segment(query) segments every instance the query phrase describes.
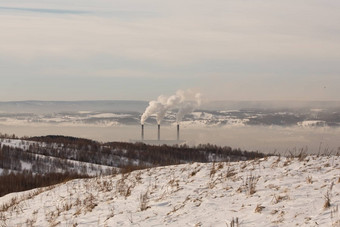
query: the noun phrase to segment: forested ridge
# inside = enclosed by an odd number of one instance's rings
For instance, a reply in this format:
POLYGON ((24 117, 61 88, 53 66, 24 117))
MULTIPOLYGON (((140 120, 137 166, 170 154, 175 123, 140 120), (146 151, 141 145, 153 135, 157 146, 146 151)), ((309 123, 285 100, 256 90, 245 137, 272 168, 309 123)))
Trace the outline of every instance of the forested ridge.
POLYGON ((172 165, 195 162, 232 161, 246 160, 265 157, 264 154, 257 152, 251 152, 208 144, 201 145, 190 147, 186 145, 174 146, 157 146, 140 143, 111 142, 107 143, 100 143, 92 140, 73 137, 53 135, 49 136, 25 138, 18 139, 14 134, 10 136, 1 135, 0 144, 0 168, 1 172, 0 181, 0 196, 11 192, 31 189, 32 188, 52 185, 70 179, 88 177, 98 175, 102 175, 115 174, 119 172, 125 173, 133 170, 159 166, 172 165))

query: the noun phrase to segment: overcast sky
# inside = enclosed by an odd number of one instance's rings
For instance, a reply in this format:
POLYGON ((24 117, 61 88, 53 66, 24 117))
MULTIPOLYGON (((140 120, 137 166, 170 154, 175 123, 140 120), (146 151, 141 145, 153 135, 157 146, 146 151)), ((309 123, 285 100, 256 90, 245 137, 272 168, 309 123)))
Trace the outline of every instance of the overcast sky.
POLYGON ((5 0, 0 2, 0 101, 21 100, 115 100, 119 99, 150 100, 161 94, 169 95, 180 89, 191 88, 201 92, 207 100, 340 100, 340 0, 321 0, 208 0, 165 1, 153 0, 120 1, 112 0, 5 0))

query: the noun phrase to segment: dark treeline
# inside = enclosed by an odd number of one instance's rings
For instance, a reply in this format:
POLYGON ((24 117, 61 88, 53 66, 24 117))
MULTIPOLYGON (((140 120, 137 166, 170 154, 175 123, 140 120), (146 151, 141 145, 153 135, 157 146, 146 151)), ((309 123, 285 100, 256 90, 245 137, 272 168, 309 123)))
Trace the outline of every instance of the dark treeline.
POLYGON ((31 137, 27 139, 27 140, 39 142, 50 143, 54 143, 68 145, 75 145, 79 146, 90 145, 90 146, 99 145, 99 143, 95 141, 87 139, 74 137, 57 135, 49 135, 47 136, 35 137, 31 137))
POLYGON ((75 173, 67 173, 69 172, 61 173, 49 173, 42 175, 32 174, 32 171, 24 171, 20 173, 16 173, 2 174, 0 177, 0 197, 9 193, 23 191, 32 189, 40 187, 44 187, 49 186, 63 182, 73 179, 84 178, 88 178, 88 175, 82 175, 75 173))
POLYGON ((0 133, 0 138, 5 139, 18 139, 18 137, 14 134, 10 135, 5 133, 5 134, 0 133))
POLYGON ((257 152, 253 152, 243 151, 239 149, 233 149, 230 147, 220 147, 215 145, 207 144, 200 145, 192 147, 188 147, 187 145, 175 146, 156 146, 148 145, 141 143, 132 144, 132 143, 113 142, 109 143, 106 143, 105 146, 109 147, 115 154, 126 157, 130 159, 137 159, 149 163, 153 165, 168 165, 184 163, 191 162, 201 162, 224 161, 236 161, 253 159, 257 158, 261 158, 265 156, 264 154, 257 152))
POLYGON ((207 144, 190 147, 186 145, 176 146, 158 146, 148 145, 141 143, 135 143, 113 142, 102 144, 94 141, 83 139, 78 139, 73 137, 55 136, 47 136, 45 137, 39 137, 29 138, 33 141, 45 142, 44 147, 39 144, 34 144, 29 147, 29 152, 49 156, 103 165, 118 167, 123 167, 132 163, 137 163, 144 166, 153 166, 168 165, 192 162, 230 161, 246 160, 265 157, 263 153, 243 151, 239 149, 233 149, 230 147, 223 147, 207 144))

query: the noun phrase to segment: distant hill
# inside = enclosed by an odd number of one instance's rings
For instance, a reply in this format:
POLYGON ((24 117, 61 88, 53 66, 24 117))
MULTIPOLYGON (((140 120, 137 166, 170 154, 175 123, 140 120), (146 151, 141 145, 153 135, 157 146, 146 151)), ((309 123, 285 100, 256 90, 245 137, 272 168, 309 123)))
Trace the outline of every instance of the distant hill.
MULTIPOLYGON (((278 101, 215 101, 213 102, 205 103, 193 112, 185 115, 182 122, 187 125, 215 126, 234 125, 277 125, 284 126, 321 127, 325 126, 338 127, 340 124, 340 102, 335 101, 321 102, 300 102, 296 101, 292 102, 278 101)), ((35 125, 44 124, 70 126, 82 125, 101 126, 110 127, 116 125, 139 125, 141 115, 149 104, 145 101, 125 101, 113 100, 111 101, 30 101, 8 102, 0 102, 0 124, 7 125, 35 125)), ((161 124, 170 124, 176 121, 177 109, 167 111, 161 124)), ((155 116, 150 116, 146 122, 150 124, 156 124, 155 116)))
POLYGON ((274 101, 214 101, 208 102, 203 104, 201 108, 207 110, 223 110, 238 109, 236 110, 245 109, 270 109, 274 110, 283 109, 292 109, 296 110, 313 109, 335 109, 340 110, 340 101, 278 101, 272 100, 274 101))
POLYGON ((0 111, 4 112, 21 113, 40 113, 67 112, 90 111, 97 111, 120 112, 143 112, 149 103, 145 101, 138 101, 108 100, 106 101, 22 101, 4 102, 0 102, 0 111))
MULTIPOLYGON (((148 101, 128 100, 113 100, 91 101, 37 101, 22 101, 0 102, 0 112, 21 113, 51 113, 88 111, 111 112, 136 112, 143 113, 148 105, 148 101)), ((298 110, 305 109, 340 109, 340 101, 210 101, 202 104, 198 109, 209 110, 255 109, 294 109, 298 110)))

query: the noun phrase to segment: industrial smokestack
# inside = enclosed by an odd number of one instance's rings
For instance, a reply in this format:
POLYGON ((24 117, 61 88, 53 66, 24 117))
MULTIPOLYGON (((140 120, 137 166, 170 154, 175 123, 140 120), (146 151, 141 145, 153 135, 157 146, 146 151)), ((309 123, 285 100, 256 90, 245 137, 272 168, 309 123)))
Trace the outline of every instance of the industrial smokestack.
POLYGON ((142 124, 141 127, 141 140, 144 141, 144 124, 142 124))
POLYGON ((160 139, 160 124, 158 124, 158 142, 160 139))
POLYGON ((178 123, 177 125, 177 141, 179 141, 180 135, 180 127, 178 123))

